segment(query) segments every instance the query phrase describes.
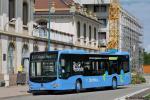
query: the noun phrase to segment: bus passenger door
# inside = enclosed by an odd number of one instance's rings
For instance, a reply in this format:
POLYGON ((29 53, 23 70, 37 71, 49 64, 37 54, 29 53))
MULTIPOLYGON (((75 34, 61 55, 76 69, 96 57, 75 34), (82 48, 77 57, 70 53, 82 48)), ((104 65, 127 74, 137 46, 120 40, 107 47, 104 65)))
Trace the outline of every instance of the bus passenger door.
POLYGON ((64 54, 62 54, 60 60, 60 66, 59 71, 60 69, 59 75, 60 79, 63 79, 61 81, 63 85, 64 90, 65 89, 69 88, 70 90, 72 87, 72 81, 70 77, 71 77, 71 62, 70 55, 64 54))

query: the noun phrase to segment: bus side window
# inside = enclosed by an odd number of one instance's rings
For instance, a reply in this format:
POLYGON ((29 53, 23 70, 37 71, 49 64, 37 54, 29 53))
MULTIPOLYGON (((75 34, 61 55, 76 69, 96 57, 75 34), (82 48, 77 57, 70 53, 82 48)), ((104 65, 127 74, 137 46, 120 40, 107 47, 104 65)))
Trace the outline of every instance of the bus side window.
POLYGON ((118 63, 117 74, 121 74, 120 73, 122 69, 122 65, 120 61, 118 61, 118 63))
POLYGON ((106 71, 109 72, 109 65, 108 61, 102 61, 100 65, 102 67, 100 67, 102 71, 101 75, 102 73, 103 75, 106 71))
POLYGON ((129 71, 129 63, 127 61, 123 61, 123 67, 124 73, 128 73, 129 71))
POLYGON ((104 62, 99 62, 99 67, 98 71, 100 75, 103 75, 105 72, 104 66, 104 62))
POLYGON ((91 61, 92 67, 91 72, 92 70, 91 75, 99 75, 98 69, 99 71, 98 66, 98 61, 92 61, 92 63, 91 61))
POLYGON ((109 74, 113 74, 117 73, 118 65, 117 61, 110 61, 110 67, 111 73, 109 74))
POLYGON ((107 71, 109 74, 111 70, 110 69, 110 65, 108 61, 105 61, 104 65, 105 73, 107 71))
POLYGON ((84 61, 83 66, 84 75, 86 76, 90 75, 90 62, 88 61, 84 61))

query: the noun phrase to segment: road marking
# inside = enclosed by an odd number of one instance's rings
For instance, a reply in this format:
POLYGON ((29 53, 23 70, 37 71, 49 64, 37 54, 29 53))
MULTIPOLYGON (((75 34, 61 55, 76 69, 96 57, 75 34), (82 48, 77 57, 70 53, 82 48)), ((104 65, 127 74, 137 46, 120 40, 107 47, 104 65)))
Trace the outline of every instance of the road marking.
POLYGON ((147 88, 140 90, 129 94, 122 97, 120 97, 113 100, 126 100, 126 98, 130 97, 136 94, 140 93, 149 89, 150 89, 150 88, 147 88))

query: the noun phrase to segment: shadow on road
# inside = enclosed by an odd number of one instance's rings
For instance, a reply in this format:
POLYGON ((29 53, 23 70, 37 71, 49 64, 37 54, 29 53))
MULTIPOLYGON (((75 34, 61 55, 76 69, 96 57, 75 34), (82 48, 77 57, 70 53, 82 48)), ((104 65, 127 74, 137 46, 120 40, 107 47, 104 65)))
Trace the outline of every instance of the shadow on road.
MULTIPOLYGON (((77 93, 76 92, 72 90, 67 90, 69 91, 44 91, 32 94, 35 96, 46 95, 66 95, 75 94, 79 94, 77 93)), ((112 88, 93 88, 95 89, 91 88, 93 89, 86 89, 81 91, 80 94, 83 93, 95 92, 108 91, 116 91, 111 89, 112 88)), ((124 89, 129 88, 127 87, 119 87, 115 90, 124 89)))

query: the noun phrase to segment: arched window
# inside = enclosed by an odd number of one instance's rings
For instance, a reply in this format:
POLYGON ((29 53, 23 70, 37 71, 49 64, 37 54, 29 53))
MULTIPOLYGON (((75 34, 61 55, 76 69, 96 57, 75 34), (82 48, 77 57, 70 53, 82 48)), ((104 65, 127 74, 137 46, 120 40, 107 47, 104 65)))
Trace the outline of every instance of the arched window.
POLYGON ((77 22, 77 38, 80 38, 80 22, 77 22))
POLYGON ((29 64, 29 60, 26 58, 29 58, 29 54, 28 45, 24 45, 22 49, 22 61, 21 62, 23 66, 25 72, 28 72, 29 64))
POLYGON ((91 40, 91 26, 89 26, 89 40, 91 40))
POLYGON ((14 43, 10 43, 8 47, 8 55, 7 53, 8 57, 7 55, 8 63, 7 61, 8 66, 7 64, 8 69, 7 67, 7 71, 9 74, 13 74, 14 73, 15 61, 15 48, 13 44, 14 43))
POLYGON ((96 28, 94 28, 94 38, 96 41, 96 28))
POLYGON ((86 38, 86 24, 84 24, 84 33, 83 31, 84 35, 84 38, 86 38))
POLYGON ((28 21, 28 4, 25 2, 23 2, 23 12, 22 10, 23 14, 23 25, 27 25, 28 21))
POLYGON ((9 4, 8 2, 9 6, 9 20, 12 20, 10 19, 15 18, 15 0, 9 0, 9 4))

